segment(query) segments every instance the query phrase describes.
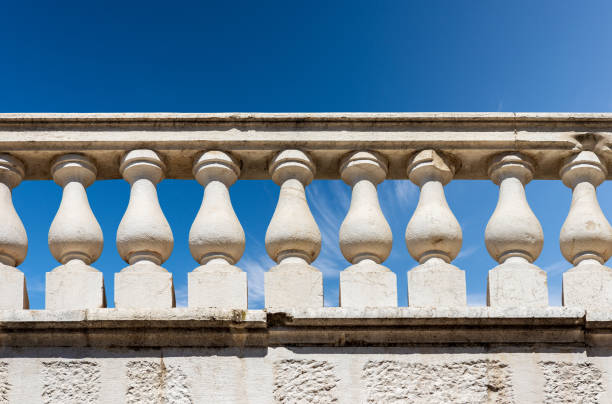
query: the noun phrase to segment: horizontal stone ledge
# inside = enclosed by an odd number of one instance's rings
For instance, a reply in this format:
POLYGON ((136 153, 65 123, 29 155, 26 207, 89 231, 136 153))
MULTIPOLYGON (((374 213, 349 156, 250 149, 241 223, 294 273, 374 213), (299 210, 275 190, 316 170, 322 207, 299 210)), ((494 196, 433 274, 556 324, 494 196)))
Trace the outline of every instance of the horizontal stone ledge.
POLYGON ((485 344, 518 345, 531 344, 593 346, 612 346, 612 315, 598 317, 598 328, 591 330, 588 318, 584 310, 576 308, 553 307, 538 309, 513 308, 503 309, 480 307, 422 309, 421 308, 371 308, 361 309, 327 308, 304 310, 225 310, 180 308, 163 310, 102 309, 65 311, 7 310, 0 312, 0 346, 139 347, 245 347, 290 346, 400 346, 423 345, 481 345, 485 344))
MULTIPOLYGON (((7 329, 19 327, 68 328, 78 327, 119 328, 153 325, 163 327, 231 327, 264 328, 282 326, 371 326, 474 325, 584 325, 589 318, 584 309, 568 307, 523 308, 462 307, 458 308, 421 308, 399 307, 354 309, 350 308, 327 307, 315 309, 298 309, 236 310, 205 308, 137 309, 119 309, 47 310, 0 310, 0 329, 7 329)), ((612 313, 598 313, 591 316, 593 320, 612 326, 612 313)))
MULTIPOLYGON (((389 307, 391 308, 371 308, 359 309, 337 308, 307 309, 268 310, 268 320, 271 325, 296 326, 431 326, 444 326, 463 325, 467 326, 482 325, 535 325, 576 326, 584 324, 586 312, 581 308, 561 307, 535 308, 502 308, 480 307, 434 308, 389 307)), ((612 317, 609 322, 612 326, 612 317)))
POLYGON ((267 327, 266 312, 259 310, 234 310, 212 309, 175 308, 171 309, 97 309, 53 311, 49 310, 0 310, 0 331, 21 328, 59 329, 68 328, 79 328, 83 329, 96 328, 140 328, 144 327, 163 328, 263 328, 267 327))
MULTIPOLYGON (((534 175, 535 179, 559 179, 558 173, 564 159, 573 153, 579 146, 571 131, 558 129, 517 132, 514 127, 502 128, 463 129, 452 127, 437 132, 403 127, 392 132, 383 128, 322 129, 302 130, 293 128, 275 129, 222 128, 178 130, 133 130, 102 128, 90 128, 75 130, 7 130, 0 127, 0 151, 13 155, 25 163, 25 180, 51 179, 50 167, 53 160, 66 153, 82 153, 92 160, 97 168, 97 180, 122 178, 119 171, 121 157, 129 150, 144 148, 155 150, 166 164, 166 179, 193 179, 193 162, 201 151, 215 149, 231 152, 241 161, 241 180, 270 179, 268 163, 278 151, 289 148, 303 149, 311 155, 316 166, 315 179, 339 179, 339 163, 347 153, 356 150, 371 150, 381 153, 389 162, 388 179, 406 179, 407 159, 417 150, 436 149, 453 155, 461 163, 454 179, 488 179, 488 160, 499 152, 520 151, 534 159, 537 163, 534 175)), ((612 139, 612 132, 601 134, 612 139)), ((581 131, 591 131, 586 128, 577 128, 581 131)))
POLYGON ((454 179, 488 179, 488 161, 495 154, 508 151, 521 151, 536 160, 534 179, 559 179, 558 172, 564 158, 582 148, 579 136, 594 133, 599 140, 598 152, 608 156, 612 135, 612 114, 443 113, 355 114, 230 114, 0 114, 0 151, 11 154, 25 162, 26 180, 50 179, 50 163, 59 156, 68 153, 83 153, 93 160, 97 167, 97 180, 120 178, 119 163, 122 155, 129 150, 145 147, 157 151, 167 166, 166 178, 193 179, 192 168, 194 158, 203 150, 220 149, 233 153, 242 161, 241 179, 269 179, 268 164, 275 153, 286 148, 300 148, 310 153, 316 165, 316 179, 339 179, 339 162, 346 153, 363 148, 382 153, 389 162, 388 179, 406 179, 406 162, 409 155, 419 150, 432 148, 453 154, 461 163, 454 179))

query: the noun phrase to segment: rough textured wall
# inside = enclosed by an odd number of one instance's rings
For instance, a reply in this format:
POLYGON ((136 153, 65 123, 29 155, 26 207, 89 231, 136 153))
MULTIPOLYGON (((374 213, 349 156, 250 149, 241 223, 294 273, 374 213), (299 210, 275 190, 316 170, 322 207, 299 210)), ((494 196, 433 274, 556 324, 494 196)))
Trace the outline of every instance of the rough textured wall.
POLYGON ((501 346, 492 348, 439 346, 435 347, 339 348, 327 347, 230 348, 114 349, 75 348, 3 348, 0 357, 0 402, 57 403, 248 403, 555 403, 611 403, 612 350, 601 348, 588 351, 575 347, 501 346))
POLYGON ((437 402, 441 403, 454 401, 464 403, 486 402, 507 403, 514 403, 513 396, 512 379, 507 365, 496 360, 483 359, 437 364, 413 363, 396 360, 373 360, 366 363, 362 373, 367 402, 372 403, 437 402))

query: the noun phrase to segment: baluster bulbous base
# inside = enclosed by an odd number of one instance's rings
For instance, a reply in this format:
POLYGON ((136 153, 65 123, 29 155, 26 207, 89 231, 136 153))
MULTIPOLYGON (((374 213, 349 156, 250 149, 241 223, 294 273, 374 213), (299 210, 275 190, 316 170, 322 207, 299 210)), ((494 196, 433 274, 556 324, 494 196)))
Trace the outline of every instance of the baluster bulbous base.
POLYGON ((397 282, 396 275, 386 267, 371 260, 365 259, 358 263, 350 266, 340 273, 340 307, 347 307, 360 308, 371 307, 397 307, 397 282))
POLYGON ((562 305, 567 306, 580 307, 587 310, 609 310, 612 306, 612 268, 606 266, 593 259, 586 259, 563 274, 562 293, 562 305))
POLYGON ((198 267, 188 274, 188 307, 235 309, 246 310, 248 307, 248 291, 247 274, 238 267, 230 264, 223 259, 214 259, 198 267))
POLYGON ((411 307, 454 307, 467 305, 467 300, 465 272, 457 267, 446 262, 440 258, 434 257, 408 271, 408 305, 411 307))
POLYGON ((524 259, 518 257, 514 257, 507 260, 489 271, 487 279, 487 306, 496 307, 519 307, 523 306, 536 307, 548 307, 547 273, 537 266, 528 262, 524 259))
POLYGON ((172 274, 164 268, 153 262, 143 260, 135 263, 121 270, 121 272, 115 274, 115 307, 120 308, 170 308, 175 307, 175 297, 172 274))
POLYGON ((45 303, 46 310, 90 309, 106 307, 106 302, 103 273, 80 260, 75 259, 55 268, 46 274, 45 303))
POLYGON ((308 264, 306 261, 299 258, 286 258, 277 265, 264 274, 265 304, 265 308, 292 308, 296 307, 305 308, 319 308, 323 307, 323 284, 322 273, 316 268, 308 264))
POLYGON ((12 266, 6 265, 0 262, 0 310, 11 309, 29 309, 29 300, 26 287, 26 281, 25 276, 22 271, 12 266))

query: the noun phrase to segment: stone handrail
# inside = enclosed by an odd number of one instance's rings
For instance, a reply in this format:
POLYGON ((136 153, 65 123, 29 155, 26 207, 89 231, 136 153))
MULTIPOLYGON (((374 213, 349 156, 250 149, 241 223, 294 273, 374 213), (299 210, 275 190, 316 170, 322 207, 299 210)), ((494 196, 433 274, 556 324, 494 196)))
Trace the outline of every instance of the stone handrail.
POLYGON ((353 188, 350 208, 339 232, 340 248, 349 265, 340 275, 340 306, 349 309, 398 306, 396 277, 383 263, 390 253, 392 234, 380 208, 376 186, 386 179, 410 180, 421 188, 418 205, 406 228, 406 248, 419 264, 408 272, 408 303, 411 308, 466 307, 465 272, 451 263, 462 247, 462 228, 447 203, 443 187, 454 179, 489 179, 499 186, 499 201, 485 231, 486 248, 499 265, 488 272, 487 304, 493 308, 546 308, 548 304, 546 273, 533 263, 542 251, 543 233, 538 220, 527 203, 524 186, 532 179, 560 180, 572 190, 572 204, 559 238, 562 255, 574 266, 563 276, 563 304, 584 309, 612 308, 612 270, 603 264, 612 256, 612 230, 597 201, 596 187, 607 179, 612 139, 612 114, 497 114, 0 114, 0 309, 28 309, 24 274, 17 268, 27 253, 27 233, 11 202, 11 190, 23 180, 52 179, 63 188, 62 200, 49 232, 49 249, 61 265, 47 274, 46 303, 47 310, 92 310, 106 307, 103 276, 93 265, 103 249, 102 231, 88 203, 86 188, 97 180, 124 178, 130 185, 130 201, 117 232, 117 249, 127 266, 115 274, 115 305, 117 309, 169 309, 175 306, 172 274, 162 266, 173 250, 173 233, 158 202, 156 185, 165 178, 195 179, 204 187, 204 198, 189 235, 190 251, 199 266, 188 275, 188 308, 247 309, 247 277, 239 262, 245 247, 244 231, 230 201, 229 189, 235 181, 245 179, 272 179, 281 190, 265 239, 266 251, 277 264, 265 274, 265 305, 269 312, 278 309, 317 309, 323 307, 322 273, 311 264, 321 249, 321 235, 306 200, 305 187, 315 179, 341 179, 353 188))

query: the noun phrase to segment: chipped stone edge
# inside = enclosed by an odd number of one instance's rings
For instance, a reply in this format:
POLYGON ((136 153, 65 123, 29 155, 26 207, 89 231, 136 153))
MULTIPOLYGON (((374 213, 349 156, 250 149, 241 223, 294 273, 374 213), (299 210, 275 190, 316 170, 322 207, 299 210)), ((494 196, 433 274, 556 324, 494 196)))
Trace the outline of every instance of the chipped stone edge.
POLYGON ((110 309, 64 310, 60 311, 42 310, 0 310, 0 330, 19 327, 34 328, 130 328, 146 326, 177 328, 213 328, 217 327, 252 328, 263 328, 267 327, 265 311, 258 310, 191 309, 187 308, 160 309, 110 309))
POLYGON ((515 324, 534 325, 583 325, 586 313, 582 308, 557 307, 537 308, 499 308, 485 307, 431 308, 390 307, 388 308, 369 308, 361 309, 339 308, 305 309, 288 309, 274 311, 268 310, 268 317, 275 319, 276 324, 282 318, 282 324, 299 326, 316 325, 353 325, 357 326, 370 325, 490 325, 515 324))

